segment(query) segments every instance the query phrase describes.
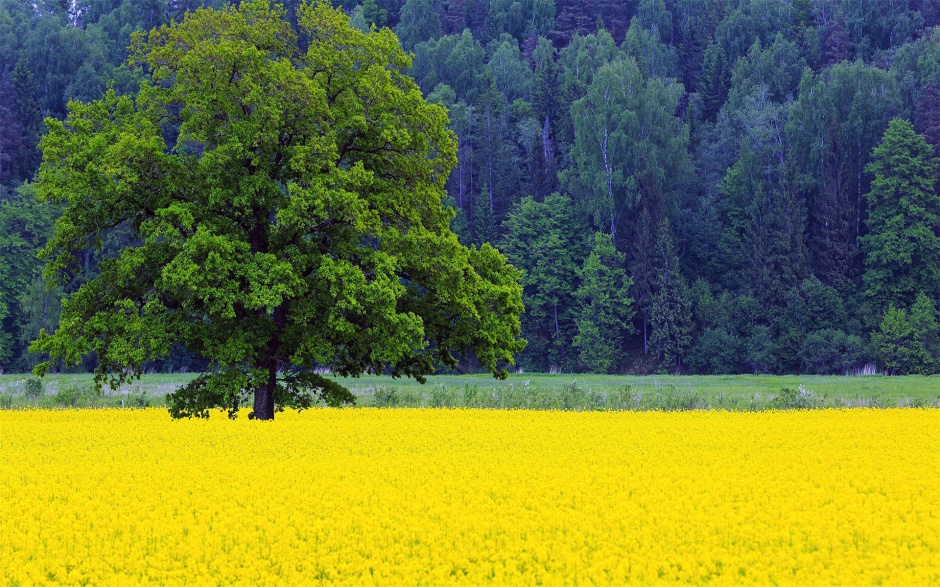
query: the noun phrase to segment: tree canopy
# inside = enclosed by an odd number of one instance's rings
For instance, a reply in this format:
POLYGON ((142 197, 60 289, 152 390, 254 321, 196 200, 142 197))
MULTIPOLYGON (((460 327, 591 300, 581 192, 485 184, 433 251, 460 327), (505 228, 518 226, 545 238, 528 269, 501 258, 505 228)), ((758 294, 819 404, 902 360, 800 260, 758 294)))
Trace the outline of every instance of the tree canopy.
MULTIPOLYGON (((381 39, 395 75, 412 76, 426 101, 445 107, 456 144, 443 191, 455 215, 448 225, 464 246, 495 243, 524 276, 521 334, 530 344, 515 358, 524 370, 647 372, 841 372, 866 368, 903 372, 882 337, 882 323, 899 333, 897 316, 884 323, 892 304, 911 324, 920 295, 940 308, 933 252, 940 225, 933 203, 940 191, 919 140, 940 158, 940 1, 854 0, 330 0, 360 35, 381 39), (630 324, 611 339, 585 335, 584 304, 605 299, 633 300, 616 311, 630 324), (610 236, 616 253, 602 263, 618 279, 593 281, 595 265, 585 272, 598 232, 610 236), (914 131, 884 156, 875 153, 893 119, 908 121, 914 131), (664 263, 657 248, 665 219, 677 261, 663 290, 664 263), (620 269, 633 285, 620 298, 620 269), (915 142, 917 156, 910 160, 899 147, 915 142), (680 342, 668 361, 664 341, 680 342), (691 313, 679 302, 684 281, 691 313), (407 56, 392 47, 394 30, 407 56)), ((152 179, 196 186, 189 166, 234 161, 258 134, 263 155, 298 160, 294 144, 274 145, 274 137, 324 125, 320 107, 308 100, 285 106, 259 99, 270 87, 296 97, 301 84, 325 86, 317 75, 303 81, 286 73, 308 68, 310 0, 277 0, 281 24, 252 33, 258 55, 239 54, 236 75, 264 66, 259 81, 222 78, 230 54, 182 39, 182 25, 194 41, 204 33, 234 51, 230 33, 240 26, 229 16, 193 16, 202 7, 228 14, 240 0, 0 0, 0 370, 21 373, 46 360, 53 371, 91 371, 101 359, 90 342, 76 367, 27 346, 44 326, 49 333, 59 324, 60 308, 127 248, 143 246, 143 238, 129 220, 100 226, 101 238, 71 242, 74 267, 49 291, 36 274, 58 255, 35 261, 63 207, 35 203, 40 139, 67 117, 69 99, 89 104, 113 88, 113 105, 127 97, 133 111, 153 109, 144 119, 159 128, 157 143, 183 170, 152 179), (163 25, 175 31, 152 66, 145 55, 127 50, 133 36, 163 25), (213 84, 199 95, 172 89, 177 79, 190 85, 213 84), (231 83, 260 97, 223 96, 231 83), (287 111, 302 115, 303 121, 277 118, 287 111), (198 18, 205 32, 180 23, 198 18), (169 63, 176 48, 194 50, 169 63), (224 114, 196 119, 218 107, 224 114), (204 72, 192 64, 211 59, 204 72)), ((212 361, 175 343, 167 355, 151 354, 141 368, 164 373, 207 370, 212 361)), ((304 147, 320 157, 326 144, 374 122, 371 115, 356 116, 304 147)), ((922 343, 927 354, 917 370, 940 371, 940 347, 922 343)), ((293 168, 270 185, 293 190, 306 170, 293 168)), ((455 353, 461 373, 483 369, 471 352, 455 353)), ((217 185, 247 181, 240 161, 217 185)), ((353 113, 341 96, 326 118, 353 113)), ((231 220, 250 204, 222 207, 231 220)), ((339 161, 364 160, 368 155, 348 150, 339 161)), ((926 340, 940 335, 926 319, 926 340)), ((434 165, 449 169, 441 150, 434 165)), ((448 369, 431 357, 438 373, 448 369)))
POLYGON ((118 382, 140 373, 145 360, 166 356, 176 342, 210 361, 210 372, 168 396, 173 416, 207 416, 209 408, 225 407, 233 414, 254 395, 253 417, 270 420, 284 406, 307 407, 320 400, 332 405, 353 401, 353 396, 330 378, 315 373, 320 367, 342 376, 384 371, 421 380, 439 364, 455 366, 454 353, 470 354, 499 378, 525 343, 519 337, 522 306, 519 275, 492 246, 464 247, 448 227, 454 213, 443 205, 446 178, 455 164, 456 143, 443 108, 425 101, 417 85, 405 73, 411 62, 389 29, 365 33, 350 27, 347 15, 320 1, 299 8, 298 21, 308 47, 303 51, 282 9, 259 0, 220 10, 199 10, 174 23, 134 37, 131 62, 151 75, 135 99, 109 90, 100 100, 70 103, 66 121, 47 120, 49 131, 40 144, 44 156, 37 187, 40 198, 66 207, 44 251, 47 279, 62 284, 81 269, 80 252, 101 245, 109 229, 126 228, 134 242, 100 263, 100 274, 84 283, 65 303, 59 330, 40 336, 33 349, 75 364, 89 351, 97 354, 96 381, 118 382))

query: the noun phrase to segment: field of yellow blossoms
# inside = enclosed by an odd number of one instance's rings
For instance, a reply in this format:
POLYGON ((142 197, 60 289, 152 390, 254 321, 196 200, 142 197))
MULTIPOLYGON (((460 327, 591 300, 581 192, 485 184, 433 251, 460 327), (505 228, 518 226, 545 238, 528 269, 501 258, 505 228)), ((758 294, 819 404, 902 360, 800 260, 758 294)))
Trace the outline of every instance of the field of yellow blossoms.
POLYGON ((736 413, 724 412, 644 413, 397 409, 322 409, 278 415, 276 422, 230 421, 220 414, 207 421, 171 421, 165 410, 0 411, 0 585, 69 584, 307 585, 320 584, 847 584, 940 585, 940 409, 906 409, 736 413))

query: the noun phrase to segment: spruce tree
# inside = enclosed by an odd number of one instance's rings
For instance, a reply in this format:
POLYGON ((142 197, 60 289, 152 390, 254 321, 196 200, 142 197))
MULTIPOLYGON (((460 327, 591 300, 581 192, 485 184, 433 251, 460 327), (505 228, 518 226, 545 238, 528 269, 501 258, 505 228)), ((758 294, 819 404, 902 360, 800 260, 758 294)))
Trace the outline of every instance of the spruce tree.
POLYGON ((690 344, 693 325, 689 290, 685 280, 680 272, 678 259, 668 221, 664 219, 660 225, 657 237, 656 251, 659 264, 659 272, 655 283, 650 310, 652 333, 650 340, 650 345, 668 367, 676 371, 681 370, 681 361, 690 344))
POLYGON ((895 119, 890 123, 882 141, 872 152, 873 161, 865 168, 867 172, 874 175, 870 190, 866 195, 870 211, 866 222, 869 232, 861 241, 865 255, 864 294, 870 306, 872 316, 881 317, 888 307, 910 308, 918 294, 924 294, 933 299, 940 299, 940 195, 937 191, 938 163, 925 139, 914 132, 913 126, 907 120, 895 119))

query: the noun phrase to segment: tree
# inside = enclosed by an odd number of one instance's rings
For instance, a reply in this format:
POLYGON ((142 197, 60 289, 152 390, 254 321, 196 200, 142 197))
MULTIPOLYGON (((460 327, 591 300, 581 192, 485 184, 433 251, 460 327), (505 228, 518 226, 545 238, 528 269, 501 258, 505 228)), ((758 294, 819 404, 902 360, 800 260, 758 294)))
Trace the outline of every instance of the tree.
POLYGON ((924 373, 930 372, 930 357, 919 340, 907 312, 903 309, 889 307, 885 313, 878 330, 871 334, 872 342, 885 369, 891 373, 901 375, 924 373))
POLYGON ((731 68, 724 50, 720 44, 714 43, 709 45, 704 54, 704 60, 702 72, 702 79, 698 87, 702 100, 703 113, 706 118, 713 120, 727 99, 731 80, 731 68))
POLYGON ((786 129, 795 187, 807 197, 808 221, 811 236, 809 242, 814 264, 814 272, 823 282, 846 290, 855 289, 862 272, 860 237, 864 234, 866 213, 865 195, 869 190, 870 176, 864 172, 872 150, 881 139, 889 122, 898 112, 900 104, 894 79, 888 73, 860 62, 841 63, 815 77, 807 70, 800 84, 799 95, 791 110, 786 129))
POLYGON ((25 349, 21 343, 24 330, 28 330, 24 322, 30 315, 23 307, 25 298, 31 289, 40 269, 40 262, 35 255, 52 233, 56 210, 51 207, 42 205, 37 201, 33 184, 23 184, 9 201, 0 203, 0 368, 8 369, 19 360, 25 349))
POLYGON ((691 341, 692 326, 691 300, 687 284, 680 272, 678 260, 669 223, 664 219, 660 225, 657 236, 656 251, 660 266, 650 305, 650 318, 652 329, 650 344, 664 362, 677 372, 681 367, 682 359, 691 341))
POLYGON ((578 282, 578 269, 585 255, 584 228, 576 222, 573 206, 569 198, 554 193, 539 203, 529 196, 518 203, 503 225, 505 235, 500 248, 522 273, 523 295, 526 311, 522 318, 524 330, 529 343, 521 358, 526 368, 546 371, 553 367, 567 370, 576 367, 569 349, 575 334, 576 305, 574 295, 578 282))
POLYGON ((598 228, 610 233, 616 242, 621 219, 640 204, 654 211, 662 210, 664 200, 675 188, 685 167, 688 129, 674 113, 683 91, 682 86, 671 82, 667 85, 658 79, 644 79, 635 61, 628 57, 602 66, 592 80, 585 97, 575 102, 571 109, 575 138, 571 151, 572 166, 562 173, 562 178, 598 228))
POLYGON ((433 0, 406 0, 401 7, 399 21, 395 29, 402 46, 407 50, 411 50, 418 44, 424 41, 436 39, 442 35, 442 29, 438 9, 433 0))
POLYGON ((518 274, 493 247, 464 248, 447 226, 454 214, 443 205, 445 179, 455 162, 455 146, 443 107, 425 102, 416 84, 403 73, 411 62, 389 29, 366 34, 350 27, 348 17, 323 1, 300 7, 298 17, 310 47, 302 53, 282 9, 260 0, 219 11, 205 10, 134 39, 132 62, 149 68, 153 82, 143 85, 136 100, 110 92, 90 104, 71 102, 67 121, 48 120, 38 192, 44 200, 63 203, 66 210, 44 252, 47 278, 55 284, 81 270, 77 250, 99 245, 110 227, 128 226, 136 241, 101 263, 100 275, 82 285, 65 303, 60 328, 51 335, 43 332, 32 348, 74 364, 92 350, 97 356, 96 381, 117 384, 140 373, 145 360, 167 356, 175 342, 210 361, 211 371, 168 396, 172 416, 208 416, 209 408, 226 407, 232 415, 253 394, 255 418, 268 419, 285 406, 307 407, 322 399, 332 406, 355 398, 334 380, 313 373, 320 365, 343 377, 382 371, 423 380, 439 363, 456 367, 455 352, 474 357, 498 378, 525 343, 517 338, 522 307, 518 274), (164 139, 177 124, 178 135, 164 139))
POLYGON ((0 74, 0 185, 13 183, 14 178, 15 164, 20 155, 23 146, 24 130, 20 122, 15 109, 15 98, 14 85, 9 76, 0 74))
POLYGON ((623 52, 635 59, 645 77, 677 78, 678 70, 675 51, 661 40, 659 25, 655 24, 655 19, 649 25, 644 25, 640 18, 634 16, 621 47, 623 52))
POLYGON ((375 0, 364 0, 362 5, 363 9, 363 15, 367 22, 371 25, 373 24, 378 27, 386 25, 388 14, 387 10, 377 5, 375 0))
POLYGON ((13 79, 15 94, 15 109, 19 124, 23 131, 23 143, 18 157, 14 166, 14 175, 16 179, 25 180, 31 177, 38 165, 39 160, 37 146, 42 129, 42 117, 40 112, 38 99, 39 91, 31 71, 27 67, 25 60, 19 59, 13 73, 13 79))
POLYGON ((575 295, 580 307, 576 320, 578 332, 573 341, 575 347, 580 349, 580 361, 592 372, 611 373, 620 363, 625 335, 632 331, 633 301, 628 294, 633 282, 623 269, 624 255, 616 250, 610 235, 596 232, 594 247, 579 271, 580 283, 575 295))
POLYGON ((803 367, 803 372, 824 375, 836 375, 848 373, 861 362, 865 355, 865 345, 861 338, 853 335, 846 335, 842 330, 832 329, 821 329, 810 334, 806 337, 799 354, 803 367))
POLYGON ((940 196, 937 192, 938 162, 927 142, 914 132, 912 125, 903 119, 893 119, 889 125, 880 144, 874 149, 866 171, 874 175, 870 190, 866 195, 869 207, 867 222, 869 233, 862 238, 862 246, 865 253, 864 293, 875 316, 881 316, 888 307, 909 308, 919 293, 940 300, 940 196))
POLYGON ((940 369, 940 315, 938 311, 936 301, 923 294, 919 294, 911 308, 910 320, 915 338, 924 350, 925 354, 933 364, 931 371, 936 374, 940 369))

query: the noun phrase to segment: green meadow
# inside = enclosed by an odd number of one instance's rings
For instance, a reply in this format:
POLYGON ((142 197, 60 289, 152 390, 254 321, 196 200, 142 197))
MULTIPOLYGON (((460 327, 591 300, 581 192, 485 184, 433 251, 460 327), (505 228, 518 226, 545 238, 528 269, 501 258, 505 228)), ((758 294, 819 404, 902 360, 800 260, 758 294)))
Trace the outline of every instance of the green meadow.
MULTIPOLYGON (((442 375, 429 377, 425 384, 386 376, 364 376, 337 380, 352 390, 357 398, 357 407, 464 407, 500 409, 624 410, 679 410, 712 409, 746 410, 841 407, 909 407, 940 406, 940 376, 808 376, 802 375, 648 376, 513 373, 504 381, 484 375, 442 375)), ((191 380, 192 374, 147 374, 139 380, 116 389, 106 387, 96 393, 91 374, 49 375, 42 379, 24 375, 0 375, 0 408, 127 407, 163 406, 166 394, 191 380)))

